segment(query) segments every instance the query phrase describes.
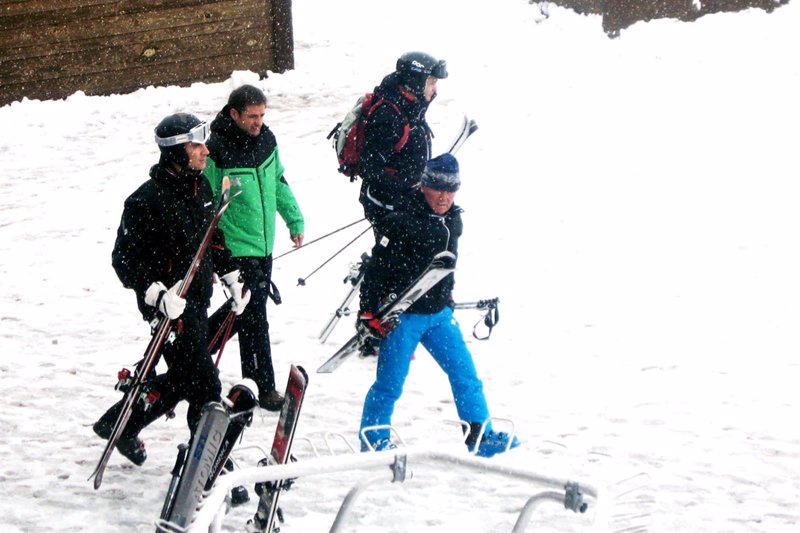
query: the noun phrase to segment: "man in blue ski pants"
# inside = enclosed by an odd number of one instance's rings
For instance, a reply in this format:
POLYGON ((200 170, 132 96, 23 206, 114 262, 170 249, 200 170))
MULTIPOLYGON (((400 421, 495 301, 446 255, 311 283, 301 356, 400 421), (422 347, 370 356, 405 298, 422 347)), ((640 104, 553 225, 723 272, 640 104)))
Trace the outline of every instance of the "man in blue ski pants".
MULTIPOLYGON (((375 381, 366 396, 361 421, 361 430, 374 426, 390 425, 395 404, 400 397, 415 348, 422 344, 448 376, 459 417, 470 425, 466 441, 469 450, 480 456, 489 457, 519 445, 518 439, 503 432, 495 432, 488 421, 490 416, 482 384, 451 307, 454 278, 452 272, 440 281, 401 315, 396 326, 382 324, 373 316, 381 304, 400 293, 418 277, 438 253, 448 251, 457 256, 458 239, 462 232, 461 209, 454 205, 455 194, 460 186, 458 163, 451 154, 447 153, 428 161, 419 187, 400 208, 385 217, 383 223, 383 235, 367 268, 364 281, 358 327, 381 339, 375 381)), ((362 438, 362 451, 395 448, 389 437, 389 428, 365 430, 366 441, 362 438)))

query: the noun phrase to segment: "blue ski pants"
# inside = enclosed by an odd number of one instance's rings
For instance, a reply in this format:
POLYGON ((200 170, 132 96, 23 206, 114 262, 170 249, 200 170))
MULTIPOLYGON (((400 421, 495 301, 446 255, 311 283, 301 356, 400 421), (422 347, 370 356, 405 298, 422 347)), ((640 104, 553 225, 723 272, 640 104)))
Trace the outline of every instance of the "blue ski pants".
MULTIPOLYGON (((490 416, 483 390, 483 386, 451 308, 446 307, 436 314, 416 314, 406 313, 401 315, 399 325, 387 335, 380 345, 375 381, 367 393, 362 414, 361 428, 378 425, 390 425, 396 401, 401 397, 404 383, 409 372, 412 357, 416 348, 420 343, 429 352, 448 377, 459 417, 462 421, 482 423, 490 416)), ((367 438, 373 443, 389 436, 389 429, 367 431, 367 438)))

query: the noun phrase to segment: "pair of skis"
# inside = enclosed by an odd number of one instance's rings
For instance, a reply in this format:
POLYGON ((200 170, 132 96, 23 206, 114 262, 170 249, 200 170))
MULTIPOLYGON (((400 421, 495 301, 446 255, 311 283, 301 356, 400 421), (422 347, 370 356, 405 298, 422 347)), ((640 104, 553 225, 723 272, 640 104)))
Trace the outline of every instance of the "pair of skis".
MULTIPOLYGON (((172 320, 165 316, 159 320, 141 361, 138 364, 129 386, 125 393, 123 406, 100 459, 89 479, 94 478, 94 488, 98 489, 102 483, 105 469, 112 454, 118 443, 131 416, 137 401, 139 401, 145 384, 151 373, 158 363, 162 349, 169 336, 172 329, 172 320)), ((230 195, 230 180, 225 176, 222 185, 222 198, 219 206, 184 277, 179 294, 181 298, 185 297, 202 261, 222 216, 235 196, 239 194, 230 195)))
MULTIPOLYGON (((415 302, 446 276, 454 272, 456 260, 455 255, 447 251, 438 253, 426 268, 402 293, 392 300, 386 303, 376 312, 375 316, 382 324, 387 325, 392 323, 415 302)), ((348 340, 339 350, 317 369, 317 373, 330 373, 337 369, 340 365, 363 345, 369 335, 367 331, 359 331, 348 340)))
POLYGON ((209 402, 204 406, 200 420, 189 445, 180 445, 172 476, 156 531, 157 533, 177 531, 186 528, 191 524, 204 492, 210 490, 222 471, 236 442, 246 426, 251 424, 253 412, 258 404, 258 396, 256 384, 247 378, 232 387, 225 402, 209 402))
MULTIPOLYGON (((204 494, 212 488, 229 458, 233 446, 252 419, 252 413, 257 404, 257 394, 254 383, 246 379, 232 388, 226 403, 213 402, 207 403, 197 429, 189 446, 181 444, 172 477, 157 526, 156 533, 174 532, 187 529, 193 521, 204 494)), ((285 464, 289 458, 294 435, 308 382, 307 372, 300 366, 291 365, 285 397, 267 464, 285 464)), ((275 533, 274 523, 278 510, 278 499, 285 482, 256 484, 259 501, 257 511, 246 527, 249 533, 275 533)))
POLYGON ((451 154, 455 154, 469 137, 479 128, 475 120, 468 118, 466 114, 465 114, 459 131, 447 151, 451 154))

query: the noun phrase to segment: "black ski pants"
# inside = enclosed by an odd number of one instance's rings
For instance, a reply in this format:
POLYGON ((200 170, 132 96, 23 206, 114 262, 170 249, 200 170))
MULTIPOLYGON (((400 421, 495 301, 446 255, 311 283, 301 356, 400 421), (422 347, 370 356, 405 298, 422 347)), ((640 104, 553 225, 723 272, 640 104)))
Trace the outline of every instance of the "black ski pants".
MULTIPOLYGON (((246 308, 235 320, 231 332, 231 336, 238 333, 241 363, 242 377, 252 379, 258 387, 259 394, 263 395, 275 390, 275 375, 272 361, 267 312, 267 301, 269 297, 271 285, 272 256, 265 257, 237 257, 246 289, 251 290, 251 298, 246 308)), ((210 332, 217 332, 230 308, 229 304, 220 307, 209 319, 210 332)))
MULTIPOLYGON (((172 410, 179 401, 187 400, 189 404, 187 415, 187 422, 192 435, 202 415, 202 408, 207 402, 220 400, 221 388, 217 370, 208 352, 208 317, 205 309, 195 309, 188 306, 180 319, 173 322, 176 338, 162 347, 162 355, 168 367, 167 372, 153 377, 147 383, 146 390, 158 392, 158 399, 150 406, 138 400, 122 438, 134 437, 145 427, 158 418, 172 410)), ((107 411, 101 418, 105 422, 109 422, 113 425, 121 411, 123 399, 107 411)))

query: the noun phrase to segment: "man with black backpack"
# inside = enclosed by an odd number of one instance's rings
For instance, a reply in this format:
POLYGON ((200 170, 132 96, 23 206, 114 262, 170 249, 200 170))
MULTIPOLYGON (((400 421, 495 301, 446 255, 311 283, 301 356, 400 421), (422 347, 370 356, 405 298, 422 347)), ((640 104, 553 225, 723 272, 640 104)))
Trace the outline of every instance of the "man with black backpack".
POLYGON ((365 216, 374 226, 377 236, 380 232, 380 219, 397 208, 402 199, 419 183, 422 173, 431 154, 431 131, 426 121, 425 114, 436 94, 437 80, 447 78, 446 62, 423 52, 407 52, 396 61, 396 70, 384 78, 379 86, 374 89, 373 102, 379 103, 371 108, 364 124, 364 145, 360 163, 360 175, 363 181, 359 199, 364 208, 365 216))

